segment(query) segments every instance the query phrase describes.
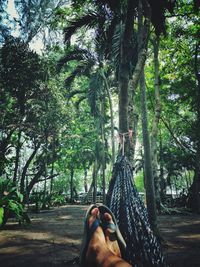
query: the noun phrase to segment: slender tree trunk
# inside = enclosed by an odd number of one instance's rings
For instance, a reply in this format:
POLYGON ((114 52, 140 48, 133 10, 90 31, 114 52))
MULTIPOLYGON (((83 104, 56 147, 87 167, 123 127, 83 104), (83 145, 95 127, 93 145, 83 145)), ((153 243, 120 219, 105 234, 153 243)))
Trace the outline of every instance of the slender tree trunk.
POLYGON ((162 134, 160 131, 160 137, 159 148, 160 164, 160 192, 161 202, 164 203, 166 198, 166 182, 164 178, 164 173, 163 156, 163 151, 162 138, 162 134))
POLYGON ((199 54, 198 56, 200 45, 200 41, 198 41, 196 45, 195 54, 195 73, 197 81, 196 106, 197 119, 196 122, 196 137, 197 147, 196 158, 195 163, 196 161, 195 172, 194 177, 192 185, 190 189, 189 198, 189 204, 193 211, 199 213, 200 213, 200 71, 198 68, 198 60, 199 54))
POLYGON ((110 112, 111 131, 111 137, 112 153, 112 165, 114 165, 115 161, 115 146, 114 129, 114 122, 113 107, 112 100, 110 92, 110 88, 106 77, 102 69, 101 74, 101 75, 104 81, 105 85, 106 92, 108 97, 110 112))
POLYGON ((39 148, 39 145, 37 145, 28 159, 23 169, 21 177, 20 186, 20 192, 23 194, 25 194, 25 180, 28 169, 31 163, 37 152, 39 148))
POLYGON ((129 160, 133 168, 134 168, 135 151, 137 138, 137 132, 138 126, 139 116, 136 109, 135 102, 135 88, 132 88, 132 80, 131 80, 129 85, 130 87, 129 105, 129 125, 130 137, 129 135, 130 141, 129 159, 129 160))
POLYGON ((74 184, 73 180, 74 176, 74 170, 72 167, 70 170, 70 202, 73 203, 74 201, 74 184))
POLYGON ((96 203, 97 191, 97 180, 98 166, 97 159, 95 159, 93 166, 93 172, 92 176, 93 184, 93 201, 94 205, 96 203))
POLYGON ((103 203, 105 203, 106 199, 106 182, 105 171, 106 167, 105 150, 105 124, 104 120, 105 116, 105 96, 102 97, 101 106, 101 112, 102 116, 101 125, 101 134, 102 150, 102 183, 103 199, 103 203))
POLYGON ((140 2, 138 6, 138 42, 137 57, 138 55, 137 63, 133 72, 132 78, 130 81, 129 85, 130 89, 129 112, 129 129, 132 130, 132 138, 130 138, 130 147, 129 154, 128 154, 130 162, 134 168, 134 159, 136 140, 137 134, 138 116, 134 102, 134 98, 136 90, 137 89, 141 73, 141 72, 144 67, 147 55, 148 39, 150 24, 150 10, 149 6, 145 6, 147 16, 143 24, 143 12, 142 3, 140 2))
POLYGON ((45 168, 43 165, 38 172, 37 172, 29 183, 27 187, 27 191, 26 189, 27 195, 28 200, 29 198, 29 196, 32 189, 35 184, 38 183, 39 179, 43 174, 45 170, 45 168))
POLYGON ((88 187, 87 178, 87 169, 85 169, 84 174, 84 185, 85 193, 89 192, 88 191, 88 187))
POLYGON ((53 161, 51 168, 51 174, 50 174, 52 178, 50 182, 50 195, 53 191, 53 183, 54 169, 54 163, 53 161))
POLYGON ((93 183, 93 179, 92 182, 90 186, 86 196, 84 200, 87 204, 89 201, 90 196, 92 196, 93 199, 93 187, 94 189, 93 183))
POLYGON ((44 185, 43 198, 42 209, 45 209, 46 207, 46 203, 47 205, 46 201, 47 191, 47 164, 45 163, 44 178, 44 185))
POLYGON ((146 97, 146 87, 145 82, 144 69, 141 74, 140 82, 141 96, 141 104, 142 124, 143 141, 144 151, 144 162, 145 176, 146 194, 147 208, 149 216, 149 218, 152 228, 156 234, 158 232, 157 227, 157 217, 156 212, 155 197, 154 184, 152 168, 151 155, 151 150, 149 137, 148 126, 147 112, 146 97))
POLYGON ((17 141, 16 151, 15 164, 14 172, 13 181, 15 184, 17 181, 17 176, 19 164, 20 157, 21 141, 21 133, 22 133, 21 129, 19 129, 17 141))
MULTIPOLYGON (((44 169, 45 167, 44 172, 44 190, 43 201, 42 208, 46 208, 46 204, 47 188, 47 184, 48 168, 48 131, 49 130, 45 129, 45 156, 44 160, 45 158, 44 169)), ((48 110, 48 104, 46 101, 46 110, 48 110)))
POLYGON ((158 161, 158 149, 157 145, 158 135, 158 129, 161 113, 160 91, 159 72, 159 61, 158 57, 159 51, 159 38, 158 36, 153 40, 154 54, 154 64, 155 80, 154 84, 155 96, 155 100, 154 117, 152 126, 151 137, 151 141, 152 161, 152 166, 154 181, 155 188, 156 204, 157 208, 160 213, 161 207, 160 186, 159 172, 158 161))

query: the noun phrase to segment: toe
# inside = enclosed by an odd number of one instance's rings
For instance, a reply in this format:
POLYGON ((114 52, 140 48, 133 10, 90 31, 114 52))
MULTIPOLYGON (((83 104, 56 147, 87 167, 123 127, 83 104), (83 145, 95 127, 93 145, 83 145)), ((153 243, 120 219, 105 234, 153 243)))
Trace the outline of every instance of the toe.
POLYGON ((90 213, 90 216, 88 220, 89 228, 93 223, 99 216, 99 210, 96 206, 95 209, 94 207, 90 213))
POLYGON ((112 216, 108 213, 104 213, 103 216, 102 220, 103 222, 103 228, 106 234, 113 233, 116 231, 116 226, 113 221, 112 216))
POLYGON ((103 217, 106 222, 113 223, 112 218, 112 216, 108 213, 104 213, 103 217))

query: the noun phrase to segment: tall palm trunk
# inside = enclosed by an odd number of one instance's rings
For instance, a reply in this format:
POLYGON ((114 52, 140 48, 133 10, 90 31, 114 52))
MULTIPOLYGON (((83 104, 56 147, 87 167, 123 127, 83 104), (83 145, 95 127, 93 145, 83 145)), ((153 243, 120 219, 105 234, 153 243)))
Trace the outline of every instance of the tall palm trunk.
POLYGON ((110 88, 106 77, 103 70, 101 71, 101 75, 104 81, 105 85, 105 89, 108 97, 110 112, 111 131, 111 137, 112 153, 112 163, 114 166, 115 160, 115 146, 114 129, 114 122, 113 107, 112 100, 110 92, 110 88))
POLYGON ((129 130, 133 131, 131 132, 133 133, 129 136, 130 140, 129 156, 129 160, 133 168, 134 168, 135 151, 137 138, 137 134, 139 117, 136 107, 135 102, 135 88, 132 87, 132 79, 130 82, 130 87, 129 104, 129 130))
POLYGON ((148 124, 147 112, 146 93, 146 89, 145 80, 144 69, 141 74, 140 82, 141 98, 141 104, 142 124, 143 141, 144 151, 144 160, 145 180, 146 192, 147 208, 150 222, 153 230, 157 233, 157 217, 156 212, 155 197, 154 184, 152 168, 151 155, 151 150, 149 137, 148 124))
POLYGON ((159 173, 158 168, 159 170, 158 163, 158 158, 157 160, 158 154, 158 149, 157 145, 158 137, 158 129, 161 113, 160 91, 159 72, 159 61, 158 57, 159 51, 159 37, 157 36, 153 42, 154 52, 154 62, 155 80, 154 84, 155 96, 155 101, 154 116, 151 134, 151 140, 152 160, 152 165, 154 181, 155 189, 156 202, 158 210, 160 211, 161 205, 160 207, 161 202, 160 191, 160 180, 159 173))
POLYGON ((107 202, 106 201, 106 179, 105 175, 106 165, 105 148, 105 116, 105 95, 103 94, 101 102, 101 112, 102 116, 101 123, 101 134, 102 150, 102 182, 103 199, 103 203, 107 202))
MULTIPOLYGON (((129 86, 130 70, 131 60, 132 48, 131 39, 133 31, 134 15, 134 11, 135 5, 134 1, 130 0, 128 2, 128 3, 126 19, 125 24, 125 28, 122 41, 121 48, 121 57, 119 71, 119 130, 120 134, 127 133, 129 128, 128 121, 128 90, 129 86)), ((129 141, 128 137, 125 141, 125 153, 128 154, 129 150, 129 141)))
POLYGON ((143 24, 143 11, 142 4, 143 3, 139 2, 138 9, 138 37, 137 35, 138 43, 138 48, 136 52, 137 54, 137 63, 134 70, 132 75, 132 79, 130 81, 130 91, 129 96, 130 94, 129 105, 129 127, 132 131, 132 136, 130 144, 129 158, 130 162, 134 168, 134 159, 136 140, 137 134, 138 116, 135 105, 134 100, 136 89, 137 89, 141 73, 145 63, 147 55, 148 38, 149 34, 150 22, 150 8, 147 4, 146 9, 146 13, 147 17, 145 19, 143 24))

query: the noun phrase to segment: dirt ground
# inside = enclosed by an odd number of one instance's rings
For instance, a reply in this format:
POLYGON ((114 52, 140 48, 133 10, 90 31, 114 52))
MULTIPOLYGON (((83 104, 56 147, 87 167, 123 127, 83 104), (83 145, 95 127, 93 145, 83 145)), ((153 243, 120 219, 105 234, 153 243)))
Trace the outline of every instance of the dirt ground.
MULTIPOLYGON (((38 214, 30 214, 32 222, 29 226, 20 226, 13 221, 9 221, 4 230, 0 230, 0 267, 50 267, 79 266, 71 260, 79 255, 79 252, 83 230, 83 219, 87 206, 77 205, 60 207, 52 209, 47 211, 43 211, 38 214)), ((165 216, 159 216, 159 225, 162 233, 165 239, 165 243, 163 247, 167 261, 171 267, 200 267, 200 216, 194 215, 180 216, 165 216)))

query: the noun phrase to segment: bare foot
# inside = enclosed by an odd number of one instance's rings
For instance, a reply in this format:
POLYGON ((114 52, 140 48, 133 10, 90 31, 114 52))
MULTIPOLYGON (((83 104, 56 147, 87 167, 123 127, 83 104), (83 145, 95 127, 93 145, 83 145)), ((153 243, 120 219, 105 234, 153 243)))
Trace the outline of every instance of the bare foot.
MULTIPOLYGON (((88 246, 88 249, 86 254, 86 258, 87 266, 97 266, 96 263, 97 259, 99 256, 99 254, 105 253, 106 247, 106 242, 104 234, 102 229, 99 225, 95 231, 92 236, 88 246)), ((91 215, 88 221, 89 228, 91 228, 95 220, 99 218, 100 214, 98 208, 94 208, 91 212, 91 215)))
MULTIPOLYGON (((115 236, 115 240, 114 241, 113 237, 115 234, 112 230, 108 228, 103 232, 103 229, 99 225, 93 234, 89 243, 86 255, 86 266, 83 267, 114 267, 112 266, 119 267, 131 267, 131 265, 130 265, 121 258, 121 255, 119 247, 115 236)), ((90 229, 97 218, 98 219, 100 215, 99 209, 98 208, 94 208, 91 212, 91 216, 88 220, 88 225, 90 229)), ((114 223, 112 222, 112 218, 109 213, 105 213, 102 218, 103 219, 107 222, 110 223, 114 223)))
MULTIPOLYGON (((111 228, 108 226, 104 231, 104 233, 106 241, 107 246, 116 256, 121 257, 121 254, 120 249, 118 244, 116 235, 115 230, 111 228)), ((108 213, 104 213, 102 217, 102 220, 108 224, 112 224, 114 228, 114 223, 110 214, 108 213)))

